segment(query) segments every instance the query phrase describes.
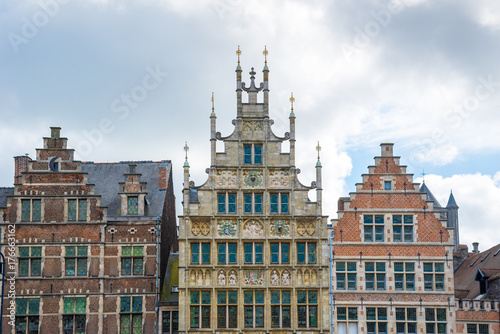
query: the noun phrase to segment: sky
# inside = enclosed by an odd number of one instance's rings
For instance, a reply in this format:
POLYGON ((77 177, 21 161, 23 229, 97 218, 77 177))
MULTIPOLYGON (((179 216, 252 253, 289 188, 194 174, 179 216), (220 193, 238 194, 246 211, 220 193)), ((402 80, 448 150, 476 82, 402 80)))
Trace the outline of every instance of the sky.
POLYGON ((205 170, 209 165, 211 95, 214 91, 218 130, 224 136, 232 133, 236 102, 235 85, 236 49, 240 46, 244 81, 249 82, 248 71, 255 66, 257 83, 262 80, 263 50, 267 46, 270 87, 270 115, 275 121, 272 131, 281 136, 289 130, 290 92, 295 98, 297 167, 302 171, 299 177, 303 185, 315 180, 316 146, 319 140, 322 150, 324 214, 336 219, 337 199, 353 191, 375 156, 380 154, 380 142, 391 142, 416 182, 424 181, 442 205, 446 205, 451 189, 459 206, 460 242, 468 245, 477 240, 481 251, 500 243, 498 220, 500 213, 500 142, 499 137, 500 107, 500 2, 493 0, 464 1, 460 0, 427 1, 423 0, 356 1, 174 0, 39 0, 0 0, 0 186, 13 186, 14 156, 27 154, 35 158, 35 148, 42 148, 42 137, 50 136, 50 126, 60 126, 77 159, 98 162, 132 160, 171 160, 179 215, 182 183, 183 146, 188 141, 191 179, 199 186, 206 180, 205 170))

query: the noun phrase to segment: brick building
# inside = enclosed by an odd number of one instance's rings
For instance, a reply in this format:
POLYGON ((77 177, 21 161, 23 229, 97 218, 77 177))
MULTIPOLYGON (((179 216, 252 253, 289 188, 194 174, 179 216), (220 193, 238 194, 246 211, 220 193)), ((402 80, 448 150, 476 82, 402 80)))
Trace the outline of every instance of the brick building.
POLYGON ((74 150, 67 148, 67 139, 60 137, 60 128, 52 127, 50 137, 43 138, 43 148, 36 150, 36 160, 25 156, 15 157, 15 179, 13 188, 0 188, 0 208, 2 251, 15 266, 7 270, 7 276, 15 271, 15 326, 9 325, 9 298, 4 305, 3 333, 154 333, 158 287, 162 283, 170 251, 177 251, 177 239, 171 161, 103 163, 74 161, 74 150), (161 245, 161 261, 157 245, 161 245))
POLYGON ((219 333, 240 332, 267 333, 321 333, 329 330, 328 301, 328 263, 326 219, 321 210, 321 165, 318 158, 316 165, 316 180, 308 187, 298 180, 299 169, 295 166, 295 116, 292 108, 290 115, 290 132, 281 137, 273 133, 271 127, 274 122, 269 117, 269 90, 267 61, 263 69, 263 81, 258 88, 254 82, 256 74, 252 68, 249 86, 242 82, 242 71, 238 58, 237 75, 237 110, 233 133, 225 137, 216 131, 216 116, 213 108, 211 115, 211 159, 207 181, 200 185, 194 185, 189 178, 190 167, 186 157, 184 168, 183 212, 179 219, 179 332, 186 333, 215 332, 219 333), (224 142, 224 152, 216 152, 216 141, 224 142), (308 195, 311 190, 316 192, 316 201, 310 201, 308 195), (243 90, 248 94, 248 102, 243 102, 243 90), (288 142, 290 148, 288 152, 281 148, 288 142), (258 102, 258 95, 263 95, 262 102, 258 102))
POLYGON ((393 144, 381 144, 381 155, 375 158, 375 165, 368 167, 369 173, 363 175, 361 183, 356 184, 356 190, 347 197, 338 199, 338 220, 334 220, 332 226, 335 232, 333 246, 332 300, 334 324, 333 333, 455 333, 455 316, 453 262, 452 256, 454 247, 453 232, 442 209, 434 207, 434 201, 427 197, 427 193, 420 191, 411 174, 407 174, 405 166, 400 165, 400 158, 393 155, 393 144))

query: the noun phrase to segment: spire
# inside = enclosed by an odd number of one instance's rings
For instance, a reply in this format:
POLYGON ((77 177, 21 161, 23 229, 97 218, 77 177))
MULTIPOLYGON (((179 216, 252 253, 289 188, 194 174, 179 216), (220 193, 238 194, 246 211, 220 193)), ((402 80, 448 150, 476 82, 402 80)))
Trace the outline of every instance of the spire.
POLYGON ((446 207, 449 208, 458 208, 458 205, 457 205, 453 195, 452 191, 451 189, 449 199, 446 207))
POLYGON ((291 105, 291 109, 290 116, 294 116, 294 110, 293 106, 295 101, 295 98, 293 96, 293 92, 291 92, 291 96, 289 100, 290 100, 291 105))
POLYGON ((429 201, 433 201, 434 203, 434 208, 442 208, 442 207, 438 201, 432 193, 425 183, 423 183, 420 188, 419 191, 427 194, 426 196, 426 200, 429 201))
POLYGON ((316 167, 321 167, 320 156, 321 147, 319 142, 319 140, 316 148, 317 152, 317 160, 316 167))
POLYGON ((421 174, 423 178, 423 183, 425 183, 425 176, 426 174, 424 168, 421 174))
POLYGON ((211 103, 212 101, 212 113, 214 113, 214 92, 212 92, 211 103))
POLYGON ((188 145, 186 140, 184 148, 185 154, 185 158, 184 167, 190 168, 189 167, 188 159, 188 155, 187 152, 189 151, 189 147, 188 145))
POLYGON ((240 47, 238 44, 238 48, 236 52, 238 61, 237 60, 238 66, 240 66, 240 56, 242 52, 241 53, 240 47))
POLYGON ((266 46, 265 47, 263 53, 263 54, 265 57, 265 63, 264 70, 267 70, 267 56, 268 52, 266 46))

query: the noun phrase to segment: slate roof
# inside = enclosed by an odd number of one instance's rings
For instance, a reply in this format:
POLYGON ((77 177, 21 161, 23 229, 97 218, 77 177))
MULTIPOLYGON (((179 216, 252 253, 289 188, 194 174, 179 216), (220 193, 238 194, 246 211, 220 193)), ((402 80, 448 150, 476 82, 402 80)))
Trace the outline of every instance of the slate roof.
POLYGON ((12 195, 13 195, 14 192, 14 188, 12 187, 0 187, 0 208, 5 208, 7 205, 7 196, 12 195))
POLYGON ((434 208, 442 208, 442 206, 440 204, 429 189, 424 182, 421 186, 420 188, 420 192, 425 192, 427 195, 426 200, 435 202, 434 203, 434 208))
MULTIPOLYGON (((490 279, 499 275, 500 273, 500 244, 478 254, 470 254, 459 266, 455 271, 454 275, 455 287, 455 297, 461 299, 473 299, 480 295, 480 283, 475 280, 479 270, 480 270, 483 275, 490 279)), ((481 298, 484 299, 488 299, 488 294, 487 294, 481 298)))
POLYGON ((179 253, 170 253, 165 274, 165 277, 161 293, 160 302, 171 303, 178 303, 179 297, 179 293, 172 293, 172 286, 179 286, 179 273, 178 269, 179 263, 179 253))
POLYGON ((95 184, 95 195, 101 195, 101 206, 108 207, 108 217, 115 217, 120 216, 121 199, 118 193, 120 190, 119 183, 125 181, 124 174, 130 171, 129 164, 137 164, 136 172, 141 175, 141 182, 146 182, 147 197, 150 204, 145 206, 145 216, 161 216, 165 199, 165 190, 159 190, 159 167, 166 167, 168 176, 171 172, 171 162, 168 160, 163 160, 159 162, 145 161, 130 161, 115 163, 104 163, 82 162, 82 172, 88 173, 88 184, 95 184))
POLYGON ((457 205, 452 192, 451 191, 450 196, 447 204, 447 208, 454 207, 458 208, 458 205, 457 205))

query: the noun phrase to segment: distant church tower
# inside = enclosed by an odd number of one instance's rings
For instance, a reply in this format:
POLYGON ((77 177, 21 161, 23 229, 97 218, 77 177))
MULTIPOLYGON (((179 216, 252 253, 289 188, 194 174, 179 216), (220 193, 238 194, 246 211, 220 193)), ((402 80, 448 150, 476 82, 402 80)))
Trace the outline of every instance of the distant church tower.
POLYGON ((210 115, 211 137, 211 159, 207 182, 196 186, 190 179, 186 145, 186 160, 184 165, 183 213, 179 218, 179 333, 218 332, 238 332, 267 333, 277 330, 281 333, 304 332, 317 333, 329 331, 328 277, 328 260, 327 217, 322 215, 322 199, 321 164, 319 158, 319 145, 316 166, 316 179, 309 187, 298 180, 299 169, 295 165, 295 115, 293 111, 294 97, 290 98, 292 106, 289 118, 291 130, 280 137, 271 130, 274 121, 269 118, 269 92, 267 58, 263 70, 263 82, 256 86, 254 68, 250 73, 250 86, 243 82, 239 57, 241 52, 238 47, 238 64, 236 68, 237 118, 233 120, 234 132, 225 138, 216 129, 216 116, 212 98, 212 111, 210 115), (224 152, 216 152, 216 141, 224 141, 224 152), (309 200, 309 191, 316 191, 316 203, 309 200), (290 152, 282 152, 282 144, 289 141, 290 152), (248 94, 248 102, 243 102, 243 90, 248 94), (262 102, 257 101, 260 91, 263 95, 262 102))
POLYGON ((450 194, 448 202, 446 207, 447 211, 447 215, 448 221, 447 226, 453 228, 454 230, 454 241, 455 245, 454 247, 454 251, 458 251, 459 243, 459 231, 458 210, 459 208, 455 200, 452 192, 450 192, 450 194))

